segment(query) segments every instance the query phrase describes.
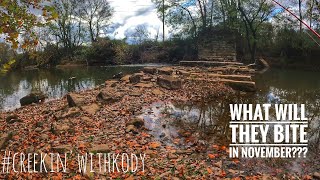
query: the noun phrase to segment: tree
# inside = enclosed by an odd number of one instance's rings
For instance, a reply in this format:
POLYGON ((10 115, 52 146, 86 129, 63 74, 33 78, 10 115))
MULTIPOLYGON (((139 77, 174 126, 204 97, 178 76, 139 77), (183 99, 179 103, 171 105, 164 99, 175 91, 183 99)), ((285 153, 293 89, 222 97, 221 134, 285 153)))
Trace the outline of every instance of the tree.
POLYGON ((58 15, 50 5, 50 0, 30 0, 26 1, 16 0, 0 0, 0 34, 5 34, 7 42, 11 43, 12 48, 17 49, 19 45, 23 48, 27 48, 29 46, 34 46, 38 44, 38 41, 34 31, 36 27, 40 27, 45 25, 53 19, 58 17, 58 15), (36 13, 32 12, 37 10, 41 11, 43 16, 38 17, 36 13), (18 38, 23 36, 24 41, 19 43, 18 38))
POLYGON ((252 62, 256 62, 256 54, 258 38, 258 31, 260 30, 262 23, 267 21, 270 17, 273 11, 273 4, 269 4, 267 0, 238 0, 238 9, 241 15, 242 20, 245 28, 245 32, 248 45, 251 56, 251 58, 252 62))
POLYGON ((150 39, 150 33, 145 25, 138 25, 135 29, 131 36, 132 37, 135 44, 141 44, 147 40, 150 39))
POLYGON ((53 6, 58 14, 59 12, 59 17, 53 22, 51 23, 49 27, 50 31, 49 30, 50 34, 54 36, 54 40, 50 40, 48 41, 55 42, 58 46, 62 46, 66 51, 67 49, 67 54, 72 55, 74 48, 81 45, 83 42, 84 32, 81 20, 76 16, 79 4, 79 2, 75 0, 56 0, 53 6))
POLYGON ((78 16, 84 21, 87 23, 89 31, 91 42, 96 42, 99 37, 101 33, 101 31, 107 24, 112 16, 113 12, 113 10, 107 0, 79 0, 78 3, 80 4, 79 8, 79 12, 78 16))
POLYGON ((167 24, 171 25, 176 31, 177 29, 177 34, 181 34, 181 30, 185 32, 192 32, 192 36, 196 37, 198 30, 203 30, 209 26, 211 26, 213 21, 211 10, 213 10, 213 1, 201 0, 191 1, 193 0, 170 0, 172 1, 153 0, 157 7, 159 16, 165 14, 167 15, 165 19, 167 24))
MULTIPOLYGON (((54 10, 51 5, 50 0, 27 0, 29 1, 21 0, 0 0, 0 34, 4 34, 7 43, 10 43, 13 49, 17 49, 20 47, 24 49, 37 46, 38 42, 38 39, 35 32, 35 27, 40 27, 44 26, 54 19, 58 17, 58 14, 54 10), (37 16, 36 11, 38 10, 43 16, 37 16)), ((8 61, 0 59, 1 64, 0 71, 5 73, 11 66, 14 62, 14 58, 8 61)))

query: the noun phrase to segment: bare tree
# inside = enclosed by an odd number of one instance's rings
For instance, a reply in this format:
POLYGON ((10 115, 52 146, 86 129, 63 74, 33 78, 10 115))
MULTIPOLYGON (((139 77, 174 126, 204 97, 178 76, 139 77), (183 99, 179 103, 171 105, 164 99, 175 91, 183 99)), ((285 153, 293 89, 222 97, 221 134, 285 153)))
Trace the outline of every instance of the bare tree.
POLYGON ((143 25, 138 25, 135 29, 131 36, 134 40, 136 44, 141 44, 147 40, 150 39, 150 32, 149 32, 147 27, 146 26, 146 25, 141 24, 143 25))
POLYGON ((57 0, 55 1, 54 1, 53 5, 55 9, 59 15, 57 19, 52 23, 50 24, 49 29, 49 34, 53 35, 55 39, 53 40, 49 40, 51 37, 48 36, 46 39, 50 41, 54 41, 56 42, 58 46, 62 46, 63 47, 72 54, 72 50, 77 46, 81 45, 83 41, 83 29, 81 21, 75 15, 76 9, 77 11, 77 6, 79 5, 76 0, 57 0))
POLYGON ((103 30, 103 27, 107 25, 108 22, 112 16, 113 12, 112 8, 107 0, 79 0, 79 5, 80 3, 79 10, 79 16, 83 21, 87 23, 89 31, 90 38, 92 42, 96 42, 99 37, 101 34, 101 30, 103 30))

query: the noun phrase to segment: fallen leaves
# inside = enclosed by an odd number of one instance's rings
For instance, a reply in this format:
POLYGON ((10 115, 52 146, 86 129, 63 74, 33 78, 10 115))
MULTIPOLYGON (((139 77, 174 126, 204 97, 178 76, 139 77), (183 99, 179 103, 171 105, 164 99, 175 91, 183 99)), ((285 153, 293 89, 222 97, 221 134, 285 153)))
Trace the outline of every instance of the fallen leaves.
POLYGON ((214 158, 218 157, 218 154, 208 154, 208 156, 210 159, 214 159, 214 158))
POLYGON ((161 143, 157 142, 151 142, 149 145, 149 146, 151 149, 155 149, 161 146, 161 143))
POLYGON ((208 174, 211 174, 209 175, 213 174, 213 173, 212 169, 208 167, 207 170, 208 174))

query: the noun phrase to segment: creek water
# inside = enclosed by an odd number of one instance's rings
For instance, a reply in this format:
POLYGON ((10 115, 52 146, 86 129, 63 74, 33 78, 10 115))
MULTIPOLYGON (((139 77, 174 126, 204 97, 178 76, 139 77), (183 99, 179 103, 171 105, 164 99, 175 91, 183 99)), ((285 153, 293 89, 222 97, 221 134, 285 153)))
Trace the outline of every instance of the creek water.
MULTIPOLYGON (((309 152, 307 158, 283 161, 257 160, 242 160, 245 162, 262 171, 271 167, 282 168, 286 171, 292 172, 303 173, 308 171, 306 164, 309 164, 310 168, 316 171, 320 171, 319 157, 320 153, 320 72, 311 72, 296 70, 271 69, 264 73, 255 75, 254 79, 258 89, 257 93, 247 96, 239 96, 230 98, 220 99, 210 102, 181 104, 177 104, 172 102, 156 102, 146 109, 142 116, 146 121, 146 125, 151 131, 153 135, 166 143, 171 144, 183 133, 191 132, 192 134, 197 135, 197 139, 206 143, 228 145, 230 142, 229 120, 230 121, 229 103, 243 103, 262 104, 266 103, 301 104, 306 104, 306 115, 309 119, 309 130, 308 134, 309 142, 309 152), (254 166, 259 162, 261 166, 254 166), (169 118, 164 117, 169 114, 169 118)), ((103 83, 106 79, 111 79, 114 75, 119 73, 128 74, 139 71, 144 65, 139 66, 92 67, 81 67, 58 69, 36 70, 12 72, 0 78, 0 110, 11 110, 20 106, 19 99, 33 91, 42 91, 51 99, 59 98, 71 91, 79 91, 89 89, 103 83)), ((187 148, 193 144, 192 140, 177 145, 187 148)))
MULTIPOLYGON (((259 158, 248 159, 244 158, 240 158, 241 164, 246 166, 238 169, 248 172, 266 172, 275 176, 280 174, 280 172, 298 175, 298 176, 320 170, 320 85, 319 72, 309 72, 294 70, 271 69, 263 74, 258 74, 254 77, 258 90, 255 94, 243 95, 238 94, 234 96, 217 99, 207 102, 201 102, 182 104, 175 102, 156 102, 149 107, 145 108, 142 116, 146 123, 146 127, 150 129, 152 134, 160 141, 168 145, 186 149, 190 148, 200 143, 207 145, 208 149, 213 145, 228 146, 231 142, 232 135, 229 126, 231 118, 230 115, 229 104, 291 104, 305 104, 306 108, 306 115, 309 120, 308 139, 308 152, 305 158, 282 159, 280 158, 273 159, 267 158, 263 159, 259 158)), ((270 113, 270 119, 275 120, 274 113, 270 113)), ((271 140, 273 136, 268 136, 267 139, 271 140)))
POLYGON ((86 90, 92 88, 96 86, 104 83, 104 81, 110 79, 115 75, 121 72, 124 74, 128 74, 132 73, 137 72, 144 66, 154 66, 151 64, 146 65, 126 66, 97 67, 72 67, 56 69, 46 69, 22 71, 17 71, 11 72, 0 78, 0 110, 11 110, 20 107, 20 99, 34 91, 40 91, 44 93, 48 96, 48 100, 59 98, 63 96, 69 92, 86 90))

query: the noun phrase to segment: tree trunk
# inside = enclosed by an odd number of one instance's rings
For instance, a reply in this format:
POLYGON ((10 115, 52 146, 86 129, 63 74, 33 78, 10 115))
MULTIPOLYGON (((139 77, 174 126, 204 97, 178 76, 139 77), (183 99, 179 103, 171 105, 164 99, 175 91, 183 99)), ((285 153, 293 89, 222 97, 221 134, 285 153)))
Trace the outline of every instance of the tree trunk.
POLYGON ((92 24, 92 21, 89 21, 89 29, 90 33, 89 31, 92 43, 97 41, 96 40, 96 38, 95 40, 94 35, 92 24))

